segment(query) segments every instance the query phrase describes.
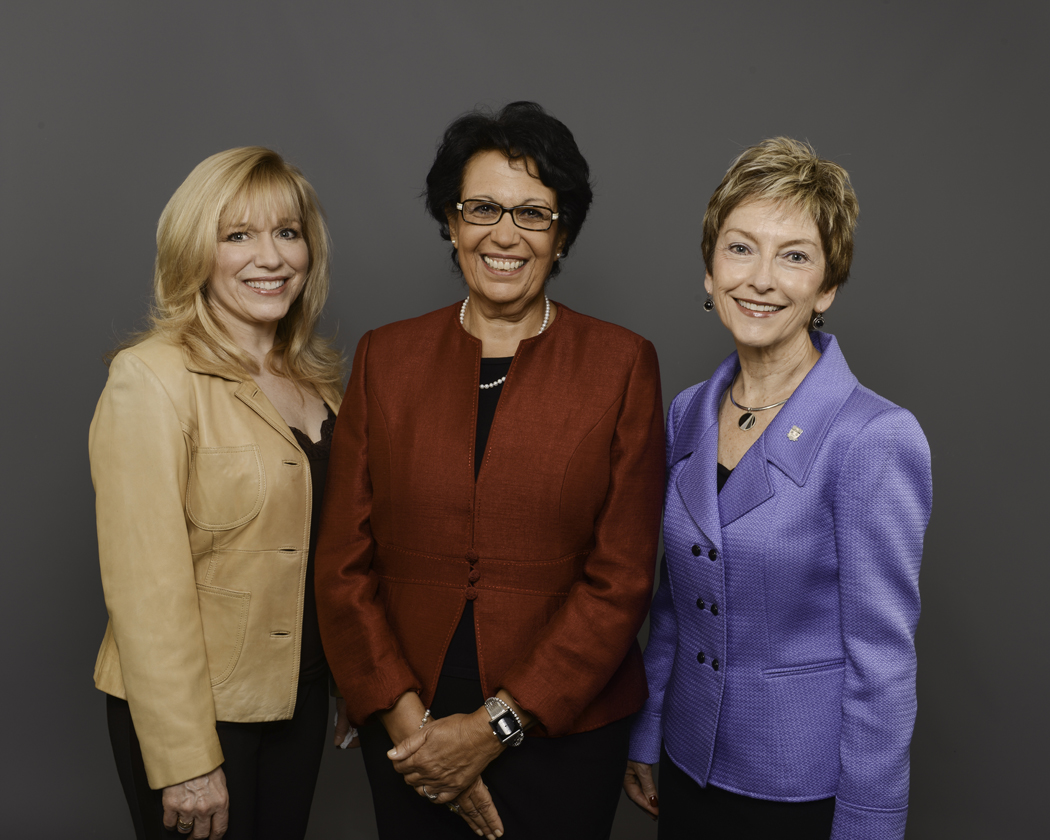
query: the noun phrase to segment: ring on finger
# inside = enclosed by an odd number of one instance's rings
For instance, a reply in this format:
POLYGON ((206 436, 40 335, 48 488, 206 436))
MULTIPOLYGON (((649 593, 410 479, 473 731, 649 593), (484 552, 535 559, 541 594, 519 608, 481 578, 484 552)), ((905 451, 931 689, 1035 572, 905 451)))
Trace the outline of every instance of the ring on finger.
POLYGON ((453 802, 446 803, 449 810, 459 815, 461 808, 458 804, 453 802))
POLYGON ((192 829, 194 824, 193 820, 187 821, 182 820, 184 819, 179 818, 177 822, 177 830, 181 833, 189 833, 192 829))
POLYGON ((426 788, 426 785, 422 785, 422 790, 423 794, 431 801, 434 801, 438 799, 438 795, 436 794, 429 793, 426 788))

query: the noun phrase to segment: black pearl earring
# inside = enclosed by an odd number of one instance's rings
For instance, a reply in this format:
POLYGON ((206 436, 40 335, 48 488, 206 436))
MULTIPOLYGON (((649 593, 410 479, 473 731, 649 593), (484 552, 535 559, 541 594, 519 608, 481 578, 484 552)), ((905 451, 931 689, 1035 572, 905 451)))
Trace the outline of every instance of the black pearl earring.
POLYGON ((812 320, 812 325, 813 329, 818 330, 822 328, 825 324, 825 320, 822 312, 817 312, 812 320))
POLYGON ((709 293, 703 305, 703 307, 708 313, 714 309, 714 305, 712 296, 709 293))

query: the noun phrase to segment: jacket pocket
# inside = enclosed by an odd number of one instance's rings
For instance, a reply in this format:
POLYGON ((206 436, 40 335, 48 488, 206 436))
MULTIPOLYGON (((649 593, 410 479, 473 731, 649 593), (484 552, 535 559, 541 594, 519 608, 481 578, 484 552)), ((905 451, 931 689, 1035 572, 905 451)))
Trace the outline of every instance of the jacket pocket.
POLYGON ((838 659, 790 667, 767 669, 762 672, 766 678, 777 678, 795 676, 802 676, 843 669, 845 664, 845 659, 838 659))
POLYGON ((199 528, 210 531, 229 530, 251 521, 261 510, 265 494, 265 475, 258 445, 253 444, 237 447, 198 448, 194 451, 187 488, 186 509, 188 517, 199 528))
POLYGON ((243 648, 251 597, 250 593, 197 584, 199 609, 201 617, 212 686, 216 686, 229 678, 236 666, 243 648))

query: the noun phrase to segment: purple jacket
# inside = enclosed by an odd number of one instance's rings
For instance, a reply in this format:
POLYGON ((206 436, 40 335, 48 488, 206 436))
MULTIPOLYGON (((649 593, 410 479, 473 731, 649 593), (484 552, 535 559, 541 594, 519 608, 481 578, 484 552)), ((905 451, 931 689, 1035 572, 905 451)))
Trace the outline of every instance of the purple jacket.
POLYGON ((795 802, 836 796, 832 840, 893 840, 904 836, 908 800, 909 749, 916 709, 914 636, 920 608, 918 582, 923 537, 931 509, 931 472, 929 446, 914 416, 861 386, 850 371, 833 336, 815 333, 812 338, 822 357, 717 493, 716 475, 719 401, 739 366, 735 352, 722 363, 711 379, 686 390, 674 399, 667 422, 668 479, 664 523, 665 559, 654 603, 645 661, 650 697, 633 726, 630 758, 656 764, 662 741, 672 761, 698 782, 758 798, 795 802))

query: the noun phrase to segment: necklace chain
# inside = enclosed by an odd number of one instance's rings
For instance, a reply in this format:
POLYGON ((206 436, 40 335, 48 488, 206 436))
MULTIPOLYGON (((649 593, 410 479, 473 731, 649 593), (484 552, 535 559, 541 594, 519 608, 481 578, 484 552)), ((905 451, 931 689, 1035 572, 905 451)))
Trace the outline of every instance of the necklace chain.
POLYGON ((772 409, 785 404, 791 398, 789 397, 769 405, 752 407, 742 406, 736 403, 732 392, 736 379, 736 375, 728 388, 729 399, 733 406, 745 412, 738 420, 738 427, 744 431, 749 431, 756 425, 756 419, 753 413, 772 409))
MULTIPOLYGON (((549 322, 550 312, 550 301, 546 294, 544 294, 545 304, 545 312, 543 321, 537 335, 542 334, 547 327, 549 322)), ((486 390, 502 385, 508 377, 505 375, 491 383, 483 384, 479 384, 479 389, 486 390)), ((467 306, 469 299, 469 295, 462 303, 459 314, 459 321, 462 327, 467 306)))

